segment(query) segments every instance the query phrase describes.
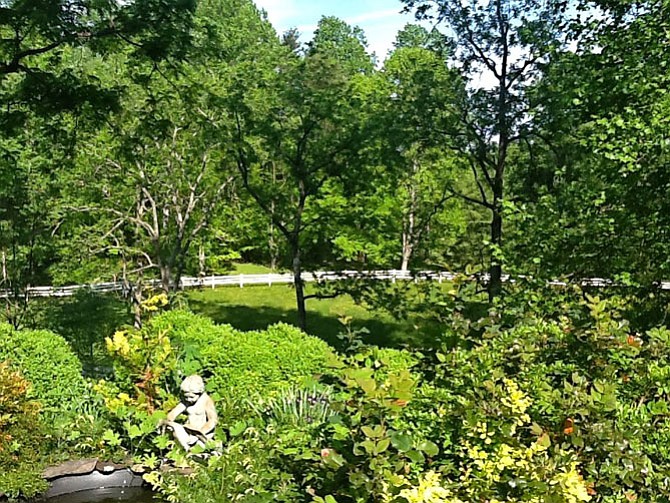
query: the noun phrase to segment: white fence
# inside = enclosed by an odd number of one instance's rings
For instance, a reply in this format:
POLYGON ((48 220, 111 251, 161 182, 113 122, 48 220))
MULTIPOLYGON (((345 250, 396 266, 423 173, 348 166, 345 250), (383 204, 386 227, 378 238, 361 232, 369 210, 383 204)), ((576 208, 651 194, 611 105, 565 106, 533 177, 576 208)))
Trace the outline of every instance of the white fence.
MULTIPOLYGON (((331 281, 350 279, 364 279, 387 280, 394 282, 398 280, 437 280, 441 282, 446 279, 452 279, 456 276, 451 273, 426 271, 414 272, 395 270, 387 271, 332 271, 306 272, 301 275, 304 282, 331 281)), ((243 287, 249 285, 293 284, 294 280, 293 273, 272 273, 268 274, 247 274, 194 277, 184 276, 181 280, 181 288, 213 288, 223 286, 234 286, 243 287)), ((98 293, 122 292, 128 288, 125 283, 120 281, 58 287, 40 286, 27 288, 28 297, 66 297, 74 295, 78 290, 85 289, 98 293)), ((157 279, 146 282, 153 287, 159 287, 160 283, 157 279)), ((0 298, 5 298, 12 293, 4 290, 0 290, 0 298)))
MULTIPOLYGON (((422 281, 429 280, 441 282, 457 278, 457 274, 449 272, 388 270, 380 271, 331 271, 309 272, 303 273, 302 278, 305 282, 335 281, 349 279, 363 279, 382 280, 394 282, 399 280, 406 281, 422 281)), ((232 286, 243 287, 249 285, 293 284, 294 279, 292 273, 273 273, 269 274, 247 274, 194 277, 183 277, 181 281, 181 288, 213 288, 221 286, 232 286)), ((127 288, 123 281, 117 282, 108 282, 85 285, 76 285, 60 287, 41 286, 27 288, 28 297, 65 297, 74 295, 77 290, 86 289, 98 293, 116 292, 123 291, 127 288)), ((617 286, 612 280, 600 278, 590 278, 579 281, 582 286, 604 287, 617 286)), ((470 276, 470 279, 485 282, 489 279, 487 274, 470 276)), ((658 282, 658 287, 662 290, 670 290, 670 281, 658 282)), ((6 298, 12 295, 8 290, 0 290, 0 298, 6 298)), ((569 283, 560 281, 550 281, 550 285, 565 286, 569 283)), ((149 281, 150 286, 157 287, 161 284, 158 280, 149 281)), ((515 282, 508 276, 503 276, 503 282, 515 282)))

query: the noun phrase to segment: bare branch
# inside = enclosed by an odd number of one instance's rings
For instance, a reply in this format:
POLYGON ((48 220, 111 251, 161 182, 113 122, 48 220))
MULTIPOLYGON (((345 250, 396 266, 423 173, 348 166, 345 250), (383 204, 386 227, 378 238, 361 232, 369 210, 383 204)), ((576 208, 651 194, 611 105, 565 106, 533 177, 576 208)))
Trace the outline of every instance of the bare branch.
POLYGON ((342 295, 342 292, 337 292, 335 293, 329 294, 325 294, 319 293, 306 295, 304 296, 304 300, 313 299, 313 298, 318 299, 331 299, 336 298, 341 295, 342 295))
MULTIPOLYGON (((488 204, 486 193, 478 175, 478 171, 476 166, 472 158, 468 158, 468 164, 470 165, 473 176, 479 190, 483 202, 488 204)), ((485 169, 483 167, 482 170, 486 173, 485 169)))
POLYGON ((479 205, 488 209, 491 210, 493 209, 493 205, 487 202, 483 201, 467 196, 456 191, 454 189, 448 188, 448 192, 470 203, 474 204, 479 205))

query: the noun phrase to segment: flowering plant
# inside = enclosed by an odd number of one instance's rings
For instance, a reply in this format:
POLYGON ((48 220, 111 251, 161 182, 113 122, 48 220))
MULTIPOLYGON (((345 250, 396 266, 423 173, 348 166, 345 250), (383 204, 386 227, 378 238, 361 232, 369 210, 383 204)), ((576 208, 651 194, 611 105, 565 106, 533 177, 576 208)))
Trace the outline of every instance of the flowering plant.
POLYGON ((462 420, 462 437, 457 451, 455 467, 452 471, 443 466, 446 475, 433 470, 414 475, 394 477, 387 482, 383 496, 386 502, 421 503, 461 503, 475 501, 495 503, 524 501, 562 503, 577 503, 590 501, 588 488, 579 471, 575 455, 558 447, 552 448, 549 436, 540 426, 532 423, 527 410, 533 403, 512 379, 503 378, 498 382, 490 382, 488 387, 490 395, 488 402, 479 402, 479 413, 487 409, 496 410, 494 417, 474 414, 462 420))

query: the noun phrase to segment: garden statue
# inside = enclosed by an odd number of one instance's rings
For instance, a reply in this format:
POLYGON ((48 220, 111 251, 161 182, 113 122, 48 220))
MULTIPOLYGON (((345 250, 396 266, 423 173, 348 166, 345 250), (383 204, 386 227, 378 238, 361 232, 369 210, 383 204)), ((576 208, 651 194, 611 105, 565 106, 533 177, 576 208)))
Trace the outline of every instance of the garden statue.
POLYGON ((205 391, 205 386, 202 378, 197 375, 192 375, 185 378, 180 387, 182 394, 182 400, 173 410, 168 413, 166 420, 160 424, 171 431, 176 441, 188 452, 195 445, 204 446, 207 441, 212 439, 214 435, 214 430, 218 420, 214 402, 205 391), (177 423, 175 419, 185 411, 188 418, 184 425, 177 423))

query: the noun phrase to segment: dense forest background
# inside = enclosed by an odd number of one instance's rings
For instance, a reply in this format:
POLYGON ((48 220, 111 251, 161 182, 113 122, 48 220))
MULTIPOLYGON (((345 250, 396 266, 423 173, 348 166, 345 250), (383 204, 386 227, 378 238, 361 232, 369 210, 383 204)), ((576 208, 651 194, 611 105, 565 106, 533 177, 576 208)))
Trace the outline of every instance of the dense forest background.
POLYGON ((430 269, 489 273, 488 300, 502 295, 501 274, 529 275, 536 279, 599 276, 647 290, 670 276, 668 246, 670 172, 667 168, 669 51, 667 1, 565 1, 493 0, 486 2, 404 0, 405 6, 424 23, 404 27, 388 55, 369 55, 364 32, 334 17, 322 18, 312 40, 303 43, 295 29, 279 35, 250 0, 98 2, 96 1, 0 2, 0 288, 9 290, 3 315, 18 327, 28 304, 28 285, 59 285, 121 279, 129 283, 136 306, 145 295, 142 286, 147 279, 159 279, 165 292, 175 292, 181 276, 222 273, 236 260, 289 269, 295 274, 298 312, 304 323, 303 271, 323 269, 430 269))

